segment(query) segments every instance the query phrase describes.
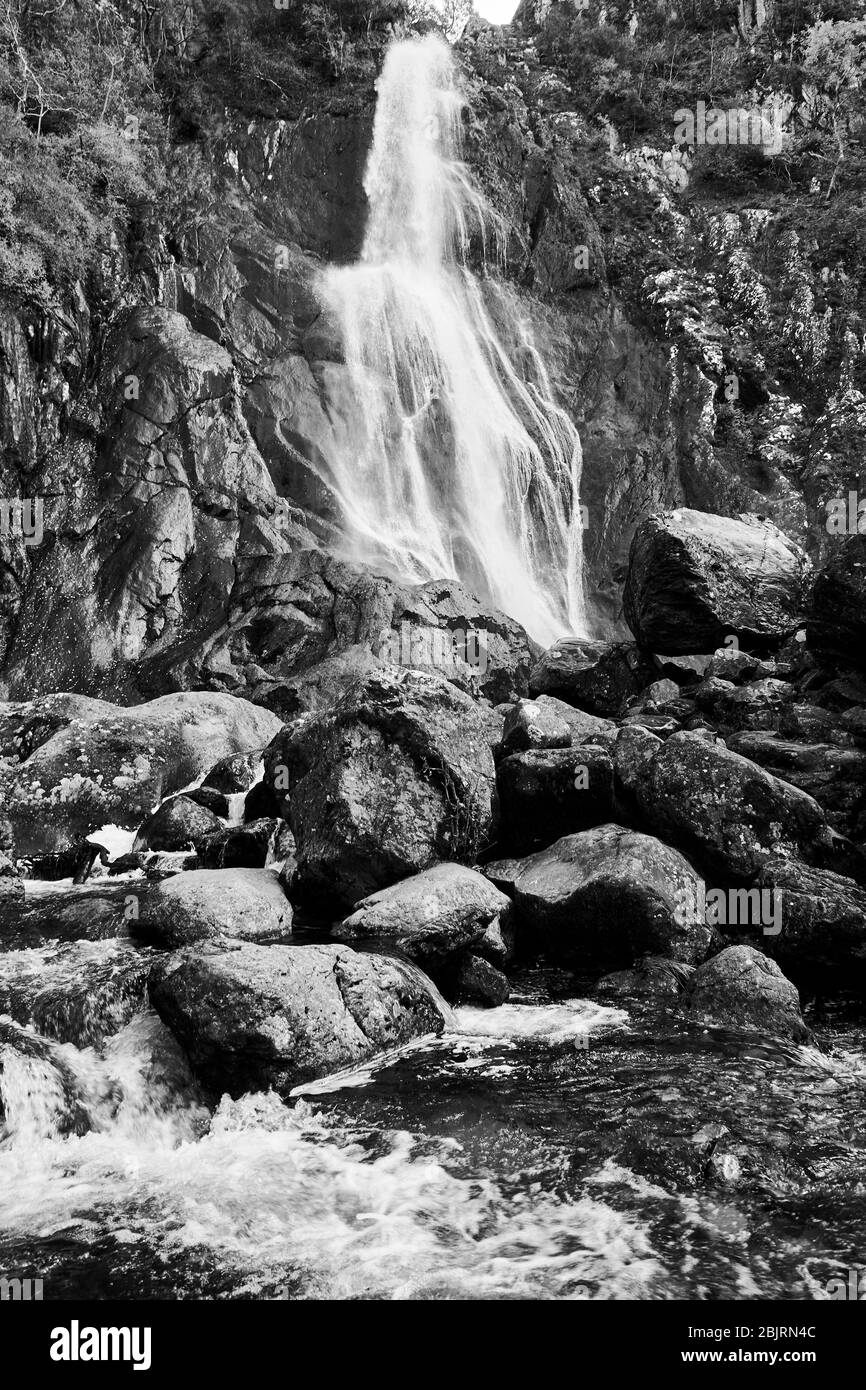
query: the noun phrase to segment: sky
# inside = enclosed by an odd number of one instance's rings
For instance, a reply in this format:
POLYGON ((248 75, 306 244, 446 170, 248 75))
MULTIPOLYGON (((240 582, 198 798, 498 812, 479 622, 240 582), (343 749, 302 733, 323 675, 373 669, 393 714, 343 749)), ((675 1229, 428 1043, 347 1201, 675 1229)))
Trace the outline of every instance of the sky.
POLYGON ((493 23, 503 23, 510 22, 516 11, 519 0, 474 0, 476 10, 484 18, 493 23))

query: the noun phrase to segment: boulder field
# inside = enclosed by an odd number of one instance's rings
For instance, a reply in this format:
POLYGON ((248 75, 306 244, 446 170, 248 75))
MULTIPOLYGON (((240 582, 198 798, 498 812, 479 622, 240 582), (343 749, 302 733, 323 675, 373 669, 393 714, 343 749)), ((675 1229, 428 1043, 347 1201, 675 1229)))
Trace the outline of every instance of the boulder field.
MULTIPOLYGON (((675 1013, 685 1027, 744 1029, 795 1042, 809 1037, 800 1002, 866 988, 866 683, 851 644, 852 607, 835 596, 858 572, 832 559, 814 578, 794 545, 754 518, 737 521, 682 510, 655 515, 636 531, 624 600, 635 641, 565 640, 540 653, 513 624, 497 622, 495 652, 502 678, 482 689, 462 672, 345 657, 296 701, 273 687, 267 705, 236 696, 191 691, 128 707, 64 693, 0 706, 3 802, 0 872, 0 952, 47 951, 44 978, 0 981, 0 1003, 12 1020, 44 1019, 46 1034, 63 1041, 65 1025, 52 980, 79 971, 81 1000, 116 983, 116 1011, 97 1008, 102 1031, 116 1026, 145 995, 178 1040, 201 1084, 212 1091, 273 1087, 279 1092, 449 1026, 451 1003, 495 1007, 508 1000, 515 971, 550 968, 584 992, 675 1013)), ((454 615, 442 591, 418 600, 417 613, 454 615)))

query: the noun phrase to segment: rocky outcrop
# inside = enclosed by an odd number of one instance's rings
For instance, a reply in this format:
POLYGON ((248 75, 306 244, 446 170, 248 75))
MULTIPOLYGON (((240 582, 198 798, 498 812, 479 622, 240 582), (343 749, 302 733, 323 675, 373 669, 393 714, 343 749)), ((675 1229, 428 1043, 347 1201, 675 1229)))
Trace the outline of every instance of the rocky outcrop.
POLYGON ((682 654, 712 651, 732 636, 744 644, 778 645, 802 623, 809 566, 804 554, 781 531, 765 522, 736 520, 683 508, 645 519, 634 533, 623 600, 626 619, 639 645, 649 650, 682 654))
POLYGON ((810 1036, 801 1016, 798 990, 784 975, 777 964, 752 947, 740 945, 728 948, 699 967, 692 981, 688 1002, 688 1012, 698 1020, 753 1029, 765 1034, 804 1041, 810 1036))
POLYGON ((48 853, 73 848, 89 833, 108 823, 135 830, 164 797, 201 777, 217 758, 262 747, 282 726, 275 715, 228 695, 201 692, 168 695, 135 707, 122 707, 76 695, 45 696, 33 701, 0 705, 0 787, 3 803, 0 819, 7 844, 19 855, 48 853))
POLYGON ((148 985, 153 1006, 187 1051, 195 1072, 210 1089, 236 1096, 248 1090, 274 1089, 284 1098, 298 1084, 361 1061, 426 1033, 441 1033, 450 1015, 447 1006, 420 970, 409 962, 334 945, 264 946, 244 944, 231 951, 198 947, 174 954, 155 967, 148 985))
POLYGON ((439 676, 387 668, 356 684, 332 713, 304 715, 277 737, 266 751, 266 781, 284 802, 297 844, 296 892, 352 904, 371 892, 431 866, 436 861, 473 859, 491 835, 495 810, 494 766, 484 721, 474 701, 439 676))

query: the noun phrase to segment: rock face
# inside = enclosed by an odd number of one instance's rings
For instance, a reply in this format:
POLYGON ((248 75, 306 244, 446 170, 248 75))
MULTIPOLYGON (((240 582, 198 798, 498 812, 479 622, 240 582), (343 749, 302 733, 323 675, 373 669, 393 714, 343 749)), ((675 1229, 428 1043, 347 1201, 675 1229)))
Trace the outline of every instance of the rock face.
POLYGON ((713 933, 689 911, 701 881, 684 857, 662 842, 611 823, 580 834, 571 835, 523 861, 512 885, 520 939, 546 951, 557 961, 609 970, 630 966, 637 956, 649 952, 694 965, 705 957, 713 933))
POLYGON ((745 644, 778 645, 801 624, 809 566, 803 553, 775 527, 767 523, 741 521, 682 508, 645 519, 636 529, 632 543, 624 597, 624 615, 639 645, 650 650, 681 654, 713 651, 732 635, 745 644))
POLYGON ((472 859, 492 833, 495 810, 495 775, 485 722, 475 702, 439 676, 385 667, 354 686, 332 713, 304 715, 279 735, 267 749, 265 780, 288 806, 288 814, 297 845, 298 873, 297 892, 352 903, 372 892, 442 860, 472 859))
POLYGON ((108 823, 134 830, 163 798, 200 777, 218 757, 263 747, 283 725, 275 715, 229 695, 202 692, 166 695, 136 707, 123 707, 75 695, 45 696, 33 701, 0 705, 0 814, 7 839, 19 855, 47 853, 70 849, 89 833, 108 823))
POLYGON ((443 1031, 450 1010, 424 975, 411 963, 331 945, 263 946, 244 944, 234 951, 194 949, 174 954, 155 967, 148 985, 153 1006, 187 1051, 196 1073, 208 1088, 233 1094, 272 1087, 283 1097, 298 1084, 358 1062, 421 1035, 443 1031))
POLYGON ((644 755, 624 773, 631 780, 641 817, 651 828, 698 853, 707 866, 728 877, 751 878, 769 858, 786 855, 815 863, 832 856, 832 837, 821 809, 811 797, 718 743, 710 743, 695 733, 680 732, 656 746, 643 742, 644 755))
POLYGON ((234 868, 230 869, 194 870, 175 875, 151 887, 142 895, 138 917, 129 925, 139 939, 164 947, 175 948, 210 938, 222 936, 250 941, 265 942, 283 938, 291 932, 292 910, 275 873, 266 869, 234 868))
POLYGON ((692 983, 687 1009, 695 1019, 756 1029, 768 1034, 804 1041, 809 1035, 801 1017, 798 990, 784 975, 777 964, 752 947, 741 945, 725 949, 698 969, 692 983))
POLYGON ((511 912, 510 900, 480 873, 456 864, 442 864, 376 893, 358 903, 355 912, 333 928, 333 936, 348 940, 377 938, 390 940, 405 954, 433 975, 447 963, 471 948, 479 948, 492 925, 511 912))
POLYGON ((860 533, 840 542, 816 577, 811 600, 807 629, 808 646, 821 658, 842 667, 866 668, 866 534, 860 533))

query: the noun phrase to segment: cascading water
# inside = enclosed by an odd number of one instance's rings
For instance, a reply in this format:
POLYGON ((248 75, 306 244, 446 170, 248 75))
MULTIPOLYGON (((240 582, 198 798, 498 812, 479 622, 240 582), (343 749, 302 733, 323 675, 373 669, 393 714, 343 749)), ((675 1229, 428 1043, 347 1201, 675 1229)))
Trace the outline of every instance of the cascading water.
POLYGON ((544 644, 585 630, 582 584, 582 541, 579 496, 581 449, 576 429, 557 401, 515 296, 502 285, 487 288, 497 302, 495 315, 465 261, 474 234, 486 250, 495 222, 460 157, 463 99, 449 45, 433 36, 394 44, 388 52, 380 79, 373 143, 365 178, 370 213, 361 260, 354 266, 330 269, 323 277, 322 295, 341 327, 352 403, 325 479, 341 507, 345 547, 354 560, 383 565, 413 583, 453 576, 514 617, 544 644), (495 319, 507 321, 511 352, 495 319))

